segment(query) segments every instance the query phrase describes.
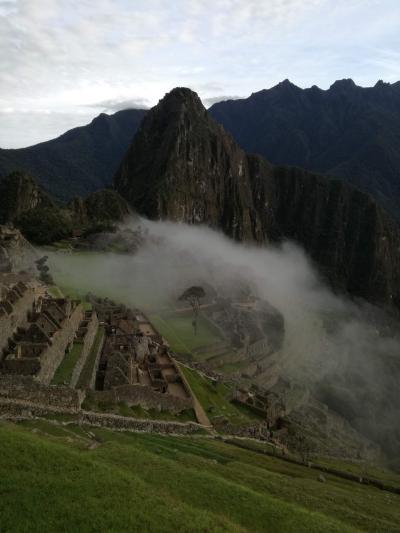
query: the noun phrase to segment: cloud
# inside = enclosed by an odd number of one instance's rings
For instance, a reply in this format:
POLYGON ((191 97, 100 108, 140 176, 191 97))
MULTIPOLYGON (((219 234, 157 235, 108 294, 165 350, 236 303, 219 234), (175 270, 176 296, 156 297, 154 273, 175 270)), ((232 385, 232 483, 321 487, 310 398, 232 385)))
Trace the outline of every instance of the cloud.
POLYGON ((221 96, 215 96, 201 99, 205 107, 210 107, 214 104, 222 101, 233 100, 239 99, 244 97, 238 96, 219 95, 221 96))
MULTIPOLYGON (((143 98, 152 106, 164 93, 176 86, 189 86, 198 90, 204 101, 219 95, 247 95, 255 91, 275 84, 285 78, 291 78, 299 86, 319 85, 326 88, 336 79, 351 77, 359 84, 373 84, 379 79, 394 81, 400 74, 395 52, 400 48, 400 40, 397 24, 400 7, 397 0, 339 0, 333 4, 326 0, 178 0, 172 4, 158 0, 99 0, 95 5, 89 0, 0 0, 0 107, 35 109, 47 108, 55 112, 78 113, 82 106, 92 106, 93 102, 105 102, 111 106, 118 106, 118 102, 133 101, 143 98), (358 21, 358 31, 354 32, 353 20, 358 21)), ((40 137, 40 122, 31 137, 40 137)))
POLYGON ((127 109, 149 109, 149 100, 145 98, 136 98, 134 99, 128 99, 124 100, 113 99, 105 100, 91 104, 89 107, 92 107, 114 112, 127 109))

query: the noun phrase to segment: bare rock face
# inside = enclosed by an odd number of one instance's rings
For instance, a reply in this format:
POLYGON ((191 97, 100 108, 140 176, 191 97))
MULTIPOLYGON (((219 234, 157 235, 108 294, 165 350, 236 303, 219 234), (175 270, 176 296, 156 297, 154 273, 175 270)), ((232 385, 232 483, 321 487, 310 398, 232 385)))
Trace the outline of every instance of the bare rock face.
POLYGON ((234 239, 260 242, 275 242, 290 238, 302 245, 334 287, 375 303, 400 308, 400 231, 386 212, 376 204, 370 196, 338 180, 332 179, 297 168, 273 166, 260 156, 246 154, 225 130, 210 117, 196 94, 186 88, 177 88, 170 92, 148 113, 125 156, 115 177, 115 188, 139 213, 154 219, 168 219, 190 223, 205 223, 212 227, 219 228, 234 239))

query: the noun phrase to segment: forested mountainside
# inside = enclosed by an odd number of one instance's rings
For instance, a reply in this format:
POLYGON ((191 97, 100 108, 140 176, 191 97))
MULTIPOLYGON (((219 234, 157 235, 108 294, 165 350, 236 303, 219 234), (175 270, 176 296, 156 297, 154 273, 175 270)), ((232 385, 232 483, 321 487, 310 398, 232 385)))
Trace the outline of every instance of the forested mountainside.
POLYGON ((0 179, 14 171, 19 171, 30 173, 44 189, 55 198, 62 201, 68 201, 75 196, 85 196, 94 191, 110 185, 114 173, 122 157, 133 137, 146 111, 137 109, 118 111, 114 115, 101 114, 88 125, 72 129, 55 139, 30 147, 18 149, 0 149, 0 179))
POLYGON ((371 194, 400 221, 400 82, 391 84, 380 81, 373 87, 364 88, 358 86, 350 79, 336 81, 328 90, 322 90, 315 86, 303 90, 287 80, 270 89, 256 92, 247 98, 216 103, 209 109, 209 113, 230 132, 242 148, 248 152, 261 154, 274 164, 299 166, 314 171, 340 177, 371 194))

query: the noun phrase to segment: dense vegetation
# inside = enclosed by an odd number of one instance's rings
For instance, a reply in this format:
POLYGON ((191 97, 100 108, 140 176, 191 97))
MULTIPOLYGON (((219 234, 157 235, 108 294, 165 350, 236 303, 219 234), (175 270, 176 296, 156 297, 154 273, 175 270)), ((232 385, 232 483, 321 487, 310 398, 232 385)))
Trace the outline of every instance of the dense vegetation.
POLYGON ((122 221, 130 212, 128 205, 117 192, 109 189, 96 191, 85 199, 76 198, 67 206, 62 206, 48 196, 30 175, 19 172, 15 172, 0 181, 0 223, 14 223, 29 241, 41 245, 53 243, 73 235, 74 231, 85 235, 101 232, 114 230, 114 223, 122 221))
POLYGON ((71 235, 73 226, 70 220, 61 209, 54 207, 39 207, 22 213, 15 222, 16 225, 27 239, 32 242, 40 245, 47 244, 62 239, 71 235))
POLYGON ((54 425, 44 421, 31 421, 19 426, 4 424, 0 426, 2 449, 0 460, 0 524, 2 531, 167 531, 269 531, 296 532, 398 531, 400 524, 400 497, 328 475, 323 483, 315 471, 202 437, 164 437, 155 435, 123 434, 96 428, 54 425))

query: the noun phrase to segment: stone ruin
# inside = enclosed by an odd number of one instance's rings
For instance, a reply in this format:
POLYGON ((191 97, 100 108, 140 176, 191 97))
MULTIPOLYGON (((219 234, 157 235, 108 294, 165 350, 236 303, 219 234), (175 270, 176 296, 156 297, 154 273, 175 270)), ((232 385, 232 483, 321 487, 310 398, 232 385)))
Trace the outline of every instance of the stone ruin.
POLYGON ((73 342, 80 322, 83 316, 83 310, 80 302, 63 298, 41 297, 35 299, 35 292, 27 287, 24 283, 18 282, 7 290, 0 304, 0 323, 3 322, 1 341, 0 373, 33 376, 42 383, 50 383, 55 371, 73 342))
POLYGON ((283 340, 284 330, 284 324, 282 315, 266 301, 257 300, 241 301, 236 302, 226 297, 224 298, 218 297, 214 305, 209 307, 210 316, 209 317, 219 330, 224 337, 228 338, 233 347, 238 350, 242 351, 245 356, 250 359, 256 359, 272 353, 278 350, 281 346, 283 340))
POLYGON ((237 388, 232 399, 232 402, 242 405, 264 418, 268 428, 276 426, 286 413, 285 405, 278 395, 272 392, 265 393, 257 391, 251 391, 241 388, 237 388))
POLYGON ((144 315, 138 311, 128 309, 109 300, 92 300, 92 304, 98 314, 105 322, 107 334, 98 366, 95 389, 100 392, 97 398, 105 397, 119 399, 123 397, 126 403, 132 405, 140 404, 142 407, 172 410, 176 412, 191 408, 193 404, 190 392, 187 388, 177 365, 170 355, 168 349, 160 335, 155 331, 150 323, 144 315), (113 395, 105 393, 113 390, 113 395))

